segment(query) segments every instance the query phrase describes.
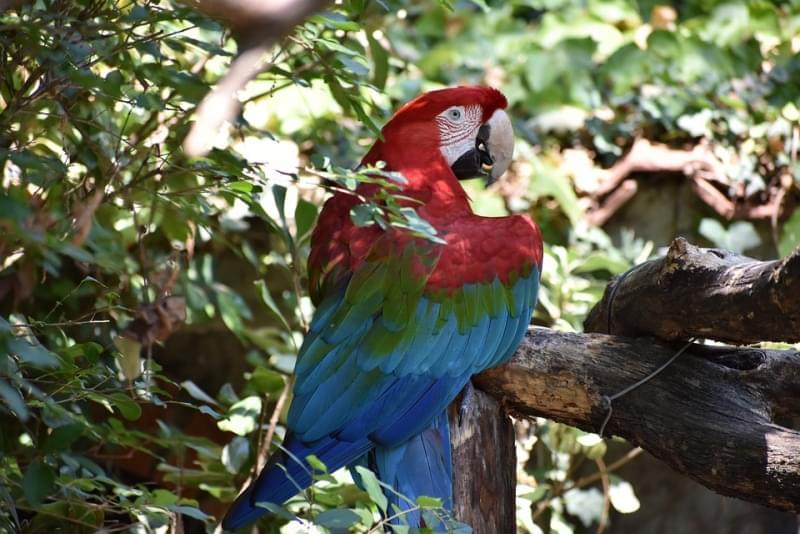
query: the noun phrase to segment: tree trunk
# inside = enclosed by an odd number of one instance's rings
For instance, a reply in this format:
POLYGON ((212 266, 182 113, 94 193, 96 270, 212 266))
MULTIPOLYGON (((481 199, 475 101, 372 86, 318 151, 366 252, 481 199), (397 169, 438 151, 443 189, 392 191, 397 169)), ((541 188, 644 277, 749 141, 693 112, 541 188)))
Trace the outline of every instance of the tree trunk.
POLYGON ((482 391, 475 390, 467 410, 459 413, 460 399, 452 404, 450 410, 450 424, 453 455, 454 489, 454 509, 456 518, 472 527, 475 534, 501 534, 516 532, 516 460, 514 431, 510 419, 496 400, 482 391))

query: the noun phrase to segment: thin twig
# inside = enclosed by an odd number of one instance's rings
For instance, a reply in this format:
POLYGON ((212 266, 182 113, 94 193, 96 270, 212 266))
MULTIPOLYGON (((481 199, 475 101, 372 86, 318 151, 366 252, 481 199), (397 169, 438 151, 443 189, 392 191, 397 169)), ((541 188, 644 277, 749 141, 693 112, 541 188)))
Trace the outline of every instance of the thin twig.
MULTIPOLYGON (((633 448, 620 458, 610 464, 606 469, 606 473, 612 473, 619 469, 643 453, 643 449, 639 447, 633 448)), ((601 475, 598 471, 592 474, 581 478, 565 488, 565 492, 571 490, 585 487, 595 482, 601 478, 601 475)))
POLYGON ((266 452, 268 451, 279 420, 293 383, 293 379, 291 377, 285 381, 284 387, 277 401, 270 420, 267 434, 263 444, 264 449, 264 454, 258 454, 262 458, 266 458, 266 452))
POLYGON ((266 418, 267 402, 269 399, 269 395, 261 404, 258 425, 258 432, 256 440, 256 460, 254 463, 249 477, 243 486, 248 488, 250 481, 255 480, 255 479, 263 466, 266 453, 265 449, 263 451, 264 426, 266 418))
POLYGON ((597 465, 600 478, 602 482, 604 499, 603 508, 596 532, 596 534, 601 534, 605 531, 608 521, 610 509, 610 486, 608 472, 605 463, 602 458, 597 458, 595 461, 597 465))
MULTIPOLYGON (((532 516, 535 521, 550 505, 551 502, 561 497, 570 491, 583 488, 596 482, 602 478, 602 473, 598 471, 579 479, 572 484, 560 483, 553 488, 550 496, 538 503, 535 511, 532 516)), ((635 447, 620 458, 608 465, 605 470, 606 474, 612 473, 624 466, 644 452, 640 447, 635 447)), ((566 479, 569 480, 569 472, 566 479)))

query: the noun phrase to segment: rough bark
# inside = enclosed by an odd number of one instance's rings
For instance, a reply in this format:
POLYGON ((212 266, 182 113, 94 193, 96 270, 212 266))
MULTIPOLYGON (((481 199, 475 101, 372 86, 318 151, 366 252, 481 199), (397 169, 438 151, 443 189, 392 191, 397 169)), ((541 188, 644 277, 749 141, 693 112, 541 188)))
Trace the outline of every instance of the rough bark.
POLYGON ((642 264, 615 279, 609 284, 601 301, 590 313, 584 325, 586 331, 632 336, 650 335, 663 339, 707 338, 738 344, 767 341, 800 342, 800 248, 783 260, 759 261, 722 250, 699 248, 678 237, 673 242, 666 257, 642 264))
POLYGON ((460 413, 459 406, 460 399, 451 406, 450 421, 454 476, 454 511, 457 519, 470 525, 475 534, 513 533, 516 529, 516 461, 514 432, 510 419, 496 400, 483 392, 475 390, 468 409, 460 413))
MULTIPOLYGON (((796 414, 800 414, 800 354, 796 352, 746 348, 708 347, 694 345, 656 377, 612 403, 613 412, 605 428, 605 435, 615 434, 643 448, 677 470, 719 493, 791 512, 800 512, 800 434, 796 414)), ((648 375, 676 352, 676 346, 651 339, 635 339, 597 334, 564 334, 538 328, 532 329, 510 363, 477 376, 474 381, 479 388, 496 398, 510 413, 523 417, 541 416, 598 433, 608 414, 607 399, 648 375)))

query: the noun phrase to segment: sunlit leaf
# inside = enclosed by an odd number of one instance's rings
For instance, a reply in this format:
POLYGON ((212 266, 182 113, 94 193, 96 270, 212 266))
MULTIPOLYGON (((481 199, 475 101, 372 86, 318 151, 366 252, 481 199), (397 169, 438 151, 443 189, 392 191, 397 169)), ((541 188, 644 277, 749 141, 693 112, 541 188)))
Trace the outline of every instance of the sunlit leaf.
POLYGON ((250 452, 250 447, 249 440, 243 437, 237 436, 223 448, 221 460, 226 469, 232 474, 237 474, 248 459, 250 452))
POLYGON ((120 336, 116 336, 113 341, 118 351, 117 358, 117 362, 120 370, 124 377, 129 380, 134 380, 139 377, 142 371, 142 363, 140 355, 142 346, 139 342, 128 337, 120 336))
POLYGON ((626 514, 636 512, 640 507, 640 503, 634 492, 633 488, 630 483, 613 476, 611 478, 611 486, 609 491, 609 495, 612 505, 618 512, 626 514))
POLYGON ((387 511, 388 501, 381 488, 380 483, 374 473, 365 467, 361 466, 356 466, 355 469, 359 476, 361 484, 365 489, 373 502, 378 506, 381 511, 385 513, 387 511))
POLYGON ((261 398, 256 396, 249 396, 233 404, 228 411, 227 417, 217 423, 218 427, 222 430, 232 432, 240 436, 244 436, 255 430, 257 426, 262 404, 261 398))

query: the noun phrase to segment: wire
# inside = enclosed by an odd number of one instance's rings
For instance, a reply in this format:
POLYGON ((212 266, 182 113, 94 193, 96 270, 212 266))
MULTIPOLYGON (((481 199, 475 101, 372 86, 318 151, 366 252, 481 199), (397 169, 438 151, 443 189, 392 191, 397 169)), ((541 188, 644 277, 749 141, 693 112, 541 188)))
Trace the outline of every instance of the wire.
POLYGON ((599 430, 599 435, 603 438, 605 429, 613 413, 613 401, 618 399, 645 384, 663 371, 670 365, 694 343, 695 338, 690 338, 688 342, 684 345, 664 363, 652 372, 638 381, 613 395, 609 396, 604 395, 601 399, 602 406, 608 410, 605 418, 599 430))

